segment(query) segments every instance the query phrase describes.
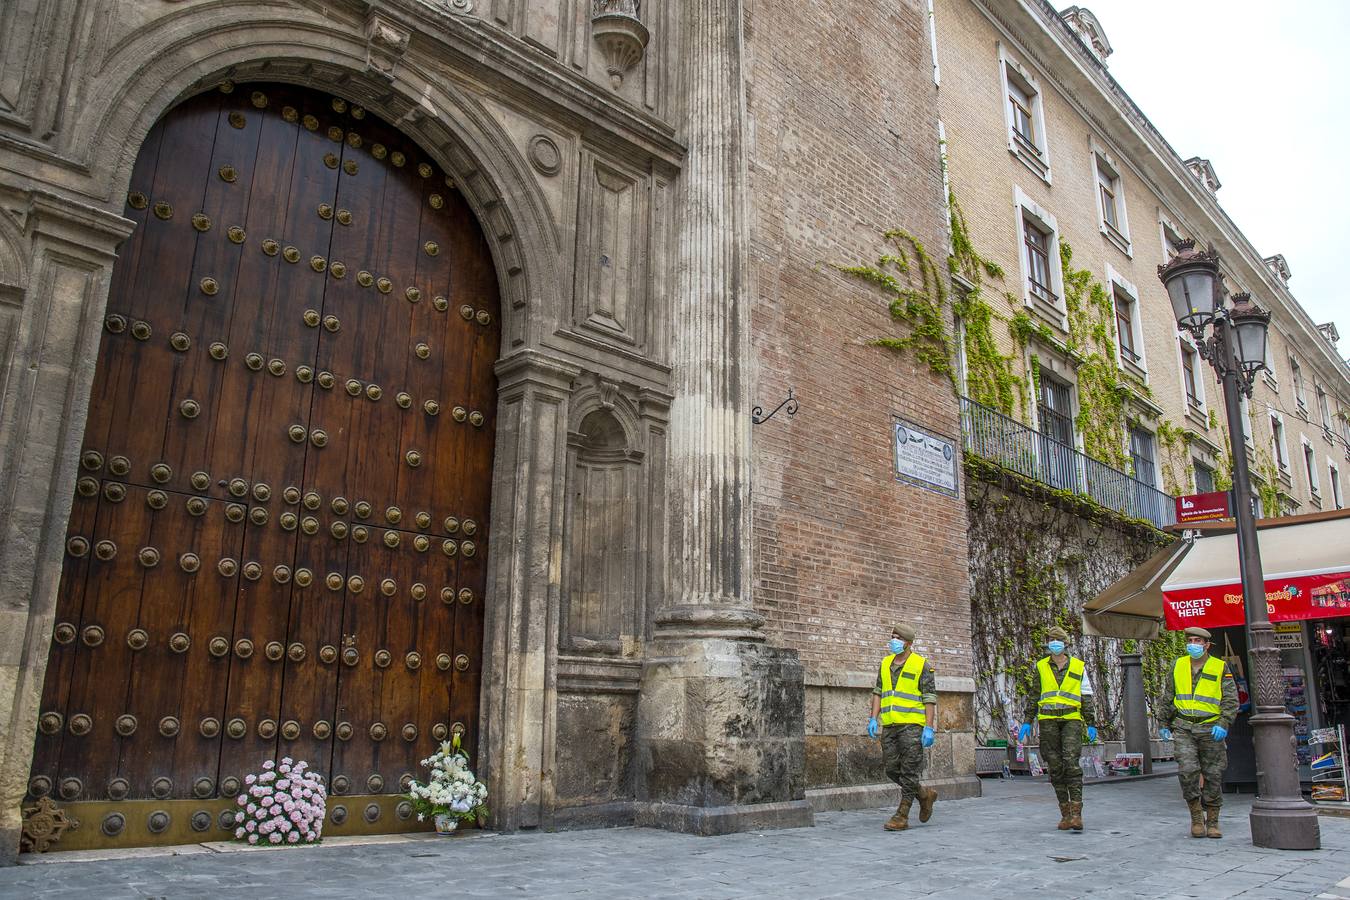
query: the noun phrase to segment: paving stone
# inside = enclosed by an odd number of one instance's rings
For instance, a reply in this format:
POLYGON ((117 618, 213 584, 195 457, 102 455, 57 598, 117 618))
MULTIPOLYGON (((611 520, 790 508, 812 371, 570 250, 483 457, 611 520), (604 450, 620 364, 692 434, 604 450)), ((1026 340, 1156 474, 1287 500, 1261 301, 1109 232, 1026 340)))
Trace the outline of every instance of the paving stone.
POLYGON ((835 898, 899 896, 968 900, 987 896, 1007 900, 1160 900, 1164 898, 1350 898, 1350 820, 1322 820, 1322 850, 1314 852, 1283 852, 1250 846, 1246 820, 1251 798, 1226 798, 1223 841, 1190 839, 1189 818, 1174 781, 1167 779, 1086 788, 1084 834, 1057 832, 1058 811, 1048 787, 1019 779, 986 781, 984 797, 939 803, 933 821, 898 834, 881 830, 890 809, 821 813, 814 828, 729 835, 706 838, 635 828, 502 835, 474 833, 448 839, 422 835, 380 842, 331 840, 320 847, 237 853, 233 845, 198 845, 185 853, 51 855, 0 871, 0 899, 96 896, 110 898, 253 896, 294 898, 435 896, 559 898, 563 900, 643 897, 739 900, 749 897, 835 898), (890 858, 905 861, 898 871, 878 862, 890 858))

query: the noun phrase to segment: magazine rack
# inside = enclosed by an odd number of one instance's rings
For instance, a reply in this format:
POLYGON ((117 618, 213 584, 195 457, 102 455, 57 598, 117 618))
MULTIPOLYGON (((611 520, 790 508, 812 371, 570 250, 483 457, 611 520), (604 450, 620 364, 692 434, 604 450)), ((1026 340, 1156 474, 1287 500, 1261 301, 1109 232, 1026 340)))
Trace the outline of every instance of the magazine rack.
POLYGON ((1311 795, 1313 803, 1347 805, 1347 785, 1350 781, 1347 777, 1344 725, 1338 725, 1333 728, 1315 729, 1309 733, 1309 745, 1316 745, 1321 752, 1311 759, 1313 785, 1311 795))

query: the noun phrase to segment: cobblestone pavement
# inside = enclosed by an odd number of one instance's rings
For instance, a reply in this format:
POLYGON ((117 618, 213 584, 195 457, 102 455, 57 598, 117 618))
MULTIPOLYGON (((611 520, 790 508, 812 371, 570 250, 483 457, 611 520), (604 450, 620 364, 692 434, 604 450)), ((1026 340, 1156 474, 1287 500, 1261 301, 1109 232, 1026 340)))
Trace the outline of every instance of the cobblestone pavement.
POLYGON ((554 833, 427 835, 360 844, 337 839, 318 847, 223 852, 199 846, 177 852, 147 851, 133 858, 49 861, 59 857, 0 870, 0 897, 341 897, 522 897, 803 898, 899 896, 1012 900, 1019 898, 1342 898, 1350 898, 1350 819, 1322 818, 1322 851, 1280 852, 1251 847, 1246 817, 1251 798, 1227 798, 1222 821, 1224 840, 1190 839, 1187 814, 1174 778, 1088 787, 1085 792, 1085 833, 1057 832, 1058 812, 1049 786, 1017 779, 985 782, 984 798, 938 803, 932 822, 898 834, 880 829, 890 809, 819 814, 815 828, 703 838, 632 828, 554 833))

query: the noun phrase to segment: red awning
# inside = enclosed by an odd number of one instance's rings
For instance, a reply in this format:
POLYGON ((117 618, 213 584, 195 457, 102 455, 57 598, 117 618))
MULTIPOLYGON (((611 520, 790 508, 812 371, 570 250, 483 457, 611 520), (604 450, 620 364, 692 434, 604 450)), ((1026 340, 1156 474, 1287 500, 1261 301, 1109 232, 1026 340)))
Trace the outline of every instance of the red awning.
MULTIPOLYGON (((1190 542, 1168 548, 1086 604, 1084 622, 1088 632, 1121 637, 1139 637, 1149 620, 1155 623, 1161 618, 1166 629, 1175 630, 1194 625, 1211 628, 1245 624, 1245 612, 1241 591, 1236 535, 1231 521, 1190 527, 1190 542), (1146 570, 1152 573, 1147 579, 1140 578, 1146 570)), ((1276 622, 1350 616, 1350 510, 1259 521, 1258 530, 1269 618, 1276 622)))

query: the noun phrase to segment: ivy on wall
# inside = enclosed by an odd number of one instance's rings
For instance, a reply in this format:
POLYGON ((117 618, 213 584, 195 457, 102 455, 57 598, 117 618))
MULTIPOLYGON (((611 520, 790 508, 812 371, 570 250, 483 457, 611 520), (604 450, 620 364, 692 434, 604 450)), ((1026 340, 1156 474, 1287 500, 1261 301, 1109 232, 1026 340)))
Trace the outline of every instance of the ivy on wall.
MULTIPOLYGON (((1130 519, 1082 495, 1053 488, 969 453, 964 458, 971 540, 970 581, 978 727, 982 737, 1003 737, 1022 714, 1028 697, 1039 690, 1033 665, 1044 653, 1045 633, 1053 624, 1066 628, 1098 687, 1098 715, 1105 735, 1114 736, 1120 700, 1119 653, 1134 643, 1081 637, 1081 604, 1172 539, 1147 521, 1130 519)), ((1004 271, 973 247, 962 208, 953 193, 949 198, 952 244, 946 267, 958 288, 949 294, 938 267, 914 235, 900 228, 883 234, 886 247, 874 263, 833 268, 879 289, 887 299, 891 319, 907 327, 904 336, 876 338, 869 344, 914 357, 958 390, 956 351, 960 348, 968 397, 1011 417, 1029 418, 1028 402, 1039 395, 1040 360, 1032 346, 1046 347, 1076 366, 1079 408, 1075 423, 1088 455, 1130 473, 1126 436, 1130 397, 1152 398, 1147 385, 1122 370, 1117 357, 1113 297, 1088 269, 1074 269, 1071 245, 1060 241, 1068 329, 1063 339, 1026 309, 1020 297, 1006 290, 1004 271), (1003 353, 995 334, 1000 322, 1012 339, 1013 352, 1003 353), (952 323, 960 320, 960 335, 952 336, 952 323), (996 307, 986 295, 1004 298, 996 307)), ((1163 484, 1173 494, 1190 488, 1190 433, 1165 420, 1157 426, 1163 484)), ((1168 633, 1142 649, 1146 690, 1154 698, 1181 649, 1178 636, 1168 633)), ((1224 460, 1215 471, 1216 489, 1229 484, 1232 460, 1224 460)))

